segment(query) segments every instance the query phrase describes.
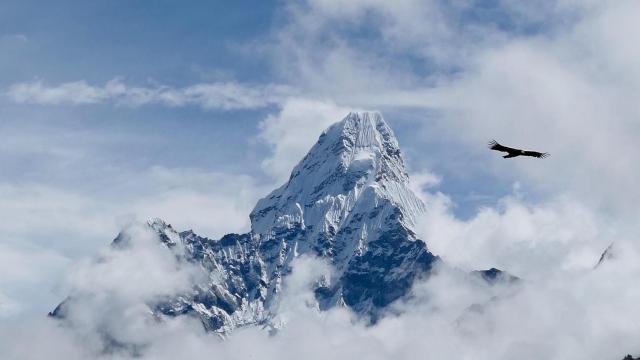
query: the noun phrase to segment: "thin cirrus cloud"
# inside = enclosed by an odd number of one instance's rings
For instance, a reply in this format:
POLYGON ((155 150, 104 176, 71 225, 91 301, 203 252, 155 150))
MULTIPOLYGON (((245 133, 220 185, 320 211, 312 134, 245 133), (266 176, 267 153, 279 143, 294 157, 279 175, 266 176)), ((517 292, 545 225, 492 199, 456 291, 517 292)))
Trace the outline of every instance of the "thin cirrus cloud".
POLYGON ((219 82, 195 84, 186 87, 178 88, 162 85, 146 87, 129 85, 119 78, 115 78, 100 86, 92 85, 83 80, 63 83, 58 85, 50 85, 40 80, 12 84, 5 92, 5 96, 14 102, 20 104, 59 105, 84 105, 110 103, 135 107, 144 105, 157 104, 171 107, 190 106, 198 106, 206 110, 218 109, 227 110, 250 109, 259 108, 279 103, 289 92, 289 87, 282 85, 247 85, 234 82, 219 82))

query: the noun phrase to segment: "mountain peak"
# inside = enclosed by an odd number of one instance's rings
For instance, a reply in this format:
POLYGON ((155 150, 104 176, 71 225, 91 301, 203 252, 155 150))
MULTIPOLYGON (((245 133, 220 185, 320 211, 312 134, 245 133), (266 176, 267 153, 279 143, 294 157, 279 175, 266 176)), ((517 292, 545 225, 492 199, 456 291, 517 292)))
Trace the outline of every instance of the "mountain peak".
POLYGON ((395 135, 378 112, 352 112, 323 132, 314 146, 293 170, 287 183, 260 200, 251 214, 252 233, 268 238, 289 229, 298 228, 307 231, 308 246, 325 255, 336 256, 339 249, 363 248, 368 238, 389 225, 383 219, 397 211, 399 222, 410 232, 416 217, 424 211, 424 205, 409 187, 409 180, 395 135), (360 244, 340 244, 342 229, 362 232, 359 236, 360 244))
POLYGON ((361 148, 368 147, 372 148, 391 147, 395 149, 399 149, 397 141, 391 129, 384 120, 381 114, 377 112, 350 112, 342 121, 337 122, 325 132, 338 131, 343 134, 354 136, 355 148, 361 148))
MULTIPOLYGON (((331 274, 318 283, 314 293, 320 309, 327 309, 333 306, 346 306, 374 321, 385 312, 381 309, 407 294, 416 279, 429 276, 433 263, 439 259, 429 252, 425 243, 417 238, 412 229, 415 220, 424 210, 424 205, 411 190, 397 141, 392 131, 378 112, 358 112, 350 114, 324 131, 310 151, 293 170, 288 182, 259 201, 250 215, 252 228, 247 234, 228 234, 218 240, 207 239, 189 231, 179 233, 161 219, 150 219, 147 224, 178 260, 200 265, 210 276, 194 286, 192 290, 175 297, 171 296, 152 305, 151 312, 168 316, 193 315, 199 317, 206 329, 224 333, 245 325, 270 323, 273 309, 281 292, 282 280, 291 272, 293 259, 306 254, 323 258, 331 267, 331 274)), ((127 232, 121 232, 113 242, 126 250, 127 232)), ((60 317, 60 311, 54 311, 54 316, 60 317)))
POLYGON ((308 167, 318 155, 324 158, 329 158, 338 163, 345 169, 358 169, 362 170, 367 167, 379 175, 392 176, 395 181, 408 181, 398 142, 393 132, 379 112, 351 112, 342 120, 336 123, 323 132, 315 146, 311 149, 307 155, 293 171, 292 176, 298 174, 302 168, 308 167))

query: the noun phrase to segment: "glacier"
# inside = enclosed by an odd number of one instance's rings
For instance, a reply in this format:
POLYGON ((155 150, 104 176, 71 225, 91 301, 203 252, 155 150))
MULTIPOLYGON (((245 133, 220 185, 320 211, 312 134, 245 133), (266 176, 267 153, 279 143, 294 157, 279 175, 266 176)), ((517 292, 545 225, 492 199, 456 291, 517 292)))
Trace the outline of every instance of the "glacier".
MULTIPOLYGON (((304 255, 320 257, 330 264, 333 273, 316 284, 315 295, 321 310, 337 306, 347 307, 369 321, 374 322, 383 315, 390 304, 408 295, 415 281, 429 276, 439 258, 431 253, 424 242, 417 238, 414 228, 417 220, 427 207, 411 189, 399 145, 394 133, 378 112, 353 112, 324 131, 305 157, 295 167, 286 183, 260 200, 250 214, 251 230, 245 234, 228 234, 219 239, 211 239, 197 235, 192 231, 178 231, 161 219, 150 219, 148 225, 168 248, 185 261, 197 264, 208 274, 207 281, 198 284, 189 292, 150 305, 152 312, 160 316, 196 316, 207 330, 223 334, 246 325, 268 325, 272 319, 271 309, 282 291, 282 281, 291 271, 291 264, 294 259, 304 255)), ((62 318, 71 302, 65 300, 50 315, 62 318)), ((113 247, 127 243, 126 234, 120 233, 113 242, 113 247)))

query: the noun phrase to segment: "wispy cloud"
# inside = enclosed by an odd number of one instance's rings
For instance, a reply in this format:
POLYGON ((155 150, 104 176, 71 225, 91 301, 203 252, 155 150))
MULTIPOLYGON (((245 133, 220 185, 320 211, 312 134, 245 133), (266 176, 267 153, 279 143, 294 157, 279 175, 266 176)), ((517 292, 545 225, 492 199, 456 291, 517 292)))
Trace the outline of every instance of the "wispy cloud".
POLYGON ((65 295, 59 287, 69 263, 101 247, 116 236, 123 223, 157 217, 165 219, 179 230, 192 229, 201 235, 216 238, 230 232, 246 232, 249 226, 248 215, 257 200, 269 190, 249 176, 207 172, 195 169, 155 167, 134 175, 118 168, 114 172, 108 186, 101 190, 83 190, 32 183, 19 185, 0 183, 0 216, 3 220, 0 226, 0 271, 5 274, 0 280, 0 319, 33 314, 44 315, 65 295))
POLYGON ((157 104, 171 107, 190 106, 198 106, 207 110, 220 109, 225 110, 248 109, 260 108, 279 103, 290 91, 288 87, 283 85, 253 85, 234 82, 217 82, 196 84, 181 88, 176 88, 163 85, 145 87, 128 85, 121 78, 116 78, 101 86, 89 84, 85 80, 64 83, 56 85, 50 85, 40 80, 13 84, 5 92, 5 96, 17 103, 24 104, 55 105, 84 105, 106 103, 113 103, 132 107, 153 104, 157 104))
POLYGON ((11 43, 27 43, 29 40, 27 36, 23 34, 17 33, 13 34, 6 34, 0 35, 0 42, 11 43))
POLYGON ((293 168, 317 140, 322 131, 331 124, 343 118, 349 112, 349 108, 337 106, 332 102, 295 98, 291 98, 282 104, 279 113, 270 115, 260 123, 259 139, 270 147, 273 152, 262 161, 262 169, 277 180, 283 182, 288 178, 293 168))

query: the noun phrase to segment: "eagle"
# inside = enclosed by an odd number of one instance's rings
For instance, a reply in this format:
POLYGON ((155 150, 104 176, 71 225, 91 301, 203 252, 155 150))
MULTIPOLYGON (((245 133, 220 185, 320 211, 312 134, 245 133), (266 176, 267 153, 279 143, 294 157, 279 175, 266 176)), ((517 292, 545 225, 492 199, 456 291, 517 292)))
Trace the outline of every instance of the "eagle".
POLYGON ((530 151, 513 148, 501 145, 497 141, 493 140, 488 143, 490 149, 508 153, 502 157, 505 158, 511 158, 519 156, 527 156, 539 158, 545 158, 551 155, 549 153, 545 153, 534 151, 530 151))

